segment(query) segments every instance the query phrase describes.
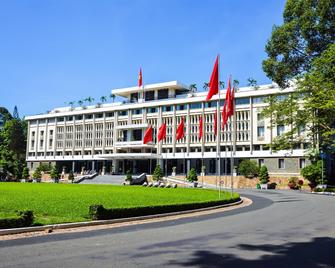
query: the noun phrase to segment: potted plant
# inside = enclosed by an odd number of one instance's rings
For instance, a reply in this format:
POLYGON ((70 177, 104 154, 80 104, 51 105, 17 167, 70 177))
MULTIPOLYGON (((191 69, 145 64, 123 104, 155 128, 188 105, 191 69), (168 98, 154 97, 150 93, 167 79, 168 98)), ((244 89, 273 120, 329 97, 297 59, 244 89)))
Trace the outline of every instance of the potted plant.
POLYGON ((298 178, 296 177, 290 177, 289 181, 288 182, 288 187, 293 190, 295 190, 299 189, 298 180, 298 178))
POLYGON ((195 168, 191 168, 191 169, 188 174, 187 177, 187 181, 192 182, 195 188, 196 187, 198 186, 198 182, 197 182, 198 180, 195 168))
POLYGON ((261 189, 268 189, 269 176, 267 167, 264 165, 260 168, 259 173, 259 181, 261 189))
POLYGON ((154 172, 152 178, 153 176, 153 180, 158 181, 160 181, 163 177, 163 171, 161 169, 160 165, 156 165, 154 172))
POLYGON ((126 171, 126 176, 125 181, 130 182, 132 179, 132 172, 129 170, 126 171))

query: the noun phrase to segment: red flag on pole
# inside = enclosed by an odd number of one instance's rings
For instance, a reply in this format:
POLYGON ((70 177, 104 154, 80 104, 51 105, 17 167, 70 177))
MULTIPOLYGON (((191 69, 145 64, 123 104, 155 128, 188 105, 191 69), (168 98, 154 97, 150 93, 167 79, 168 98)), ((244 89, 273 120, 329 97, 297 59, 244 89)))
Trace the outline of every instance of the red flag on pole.
POLYGON ((217 111, 215 111, 214 116, 214 134, 216 137, 217 133, 217 111))
POLYGON ((152 126, 149 126, 145 132, 143 142, 143 144, 146 144, 153 141, 153 130, 152 126))
POLYGON ((211 76, 209 84, 209 91, 206 98, 206 101, 209 101, 212 97, 213 95, 218 94, 219 86, 219 77, 218 70, 219 56, 217 56, 214 66, 211 76))
POLYGON ((203 133, 203 123, 202 116, 200 116, 199 121, 199 135, 198 136, 200 141, 202 139, 203 133))
POLYGON ((226 124, 230 115, 231 111, 229 110, 231 106, 231 98, 230 79, 229 77, 228 85, 226 93, 226 96, 222 113, 222 126, 223 128, 226 124))
POLYGON ((176 140, 182 139, 184 136, 184 119, 182 118, 180 123, 177 128, 176 135, 176 140))
POLYGON ((229 107, 228 105, 227 113, 228 111, 228 116, 233 116, 234 112, 234 90, 235 92, 234 86, 231 91, 230 98, 229 107))
POLYGON ((164 123, 159 127, 158 136, 158 142, 159 142, 164 139, 166 138, 166 123, 164 123))
POLYGON ((141 88, 142 86, 142 71, 140 67, 140 69, 138 79, 138 87, 141 88))

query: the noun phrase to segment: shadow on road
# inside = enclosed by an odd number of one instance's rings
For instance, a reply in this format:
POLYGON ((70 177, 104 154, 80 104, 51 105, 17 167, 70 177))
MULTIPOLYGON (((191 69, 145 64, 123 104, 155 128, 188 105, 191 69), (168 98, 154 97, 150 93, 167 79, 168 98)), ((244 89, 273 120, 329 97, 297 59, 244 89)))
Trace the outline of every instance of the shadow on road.
POLYGON ((165 265, 175 265, 187 267, 204 267, 208 268, 219 267, 269 267, 273 268, 282 267, 335 267, 335 259, 334 255, 335 245, 335 239, 328 237, 319 237, 307 242, 296 242, 279 245, 269 245, 271 244, 257 245, 239 244, 236 249, 250 251, 261 251, 265 253, 257 259, 249 260, 240 258, 240 257, 233 254, 218 253, 216 252, 205 250, 201 250, 195 251, 189 259, 180 261, 171 261, 165 265))

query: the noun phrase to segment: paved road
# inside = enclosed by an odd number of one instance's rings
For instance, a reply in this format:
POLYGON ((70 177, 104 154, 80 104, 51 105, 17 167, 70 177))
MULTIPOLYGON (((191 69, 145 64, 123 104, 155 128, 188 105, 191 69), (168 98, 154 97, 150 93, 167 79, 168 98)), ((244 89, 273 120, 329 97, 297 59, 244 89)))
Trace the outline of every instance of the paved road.
POLYGON ((125 180, 125 176, 123 175, 100 175, 90 180, 91 179, 88 179, 83 181, 79 184, 108 184, 121 185, 123 184, 125 180))
POLYGON ((335 197, 315 195, 290 191, 272 191, 243 191, 242 194, 252 198, 254 202, 251 206, 232 211, 189 219, 185 219, 120 228, 68 234, 54 234, 47 236, 8 241, 0 241, 0 267, 158 267, 271 267, 335 267, 335 197))

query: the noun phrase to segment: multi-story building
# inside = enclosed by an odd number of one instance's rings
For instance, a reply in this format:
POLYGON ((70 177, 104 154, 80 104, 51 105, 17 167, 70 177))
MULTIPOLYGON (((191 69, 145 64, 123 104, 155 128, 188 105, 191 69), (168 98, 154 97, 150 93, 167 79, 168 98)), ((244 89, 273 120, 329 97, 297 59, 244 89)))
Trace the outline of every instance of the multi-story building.
MULTIPOLYGON (((306 163, 304 151, 308 143, 303 143, 297 147, 287 151, 273 152, 268 146, 275 137, 288 130, 290 126, 279 125, 271 128, 269 119, 261 117, 261 111, 266 105, 265 98, 272 94, 283 96, 293 91, 293 87, 281 90, 274 84, 260 86, 256 89, 251 87, 240 88, 235 94, 236 105, 234 120, 230 120, 224 130, 221 131, 219 140, 214 131, 214 114, 217 109, 218 95, 214 96, 211 101, 205 102, 207 92, 192 92, 184 85, 175 81, 163 83, 146 85, 142 90, 137 87, 126 88, 111 90, 114 95, 125 98, 123 102, 102 104, 93 106, 70 108, 72 107, 57 108, 46 114, 25 117, 28 123, 27 161, 30 168, 34 169, 40 162, 55 163, 69 170, 79 171, 83 169, 117 173, 124 173, 129 169, 134 173, 151 172, 158 162, 171 175, 172 167, 176 167, 176 174, 186 173, 193 166, 199 173, 202 166, 206 166, 206 174, 216 174, 219 169, 222 174, 231 174, 231 159, 235 159, 232 166, 237 166, 240 161, 247 158, 256 160, 259 165, 267 165, 270 174, 280 176, 287 176, 298 175, 306 163), (150 144, 143 144, 143 135, 149 125, 153 126, 154 132, 154 142, 150 144), (166 138, 163 142, 157 143, 157 130, 164 121, 167 125, 167 133, 166 138), (180 140, 176 141, 176 128, 183 117, 185 124, 185 137, 180 140), (204 128, 203 138, 199 140, 199 119, 202 115, 204 128), (233 123, 235 119, 236 131, 233 133, 233 123)), ((222 90, 220 95, 225 97, 225 90, 222 90)), ((224 100, 222 96, 221 105, 222 108, 224 100)))

